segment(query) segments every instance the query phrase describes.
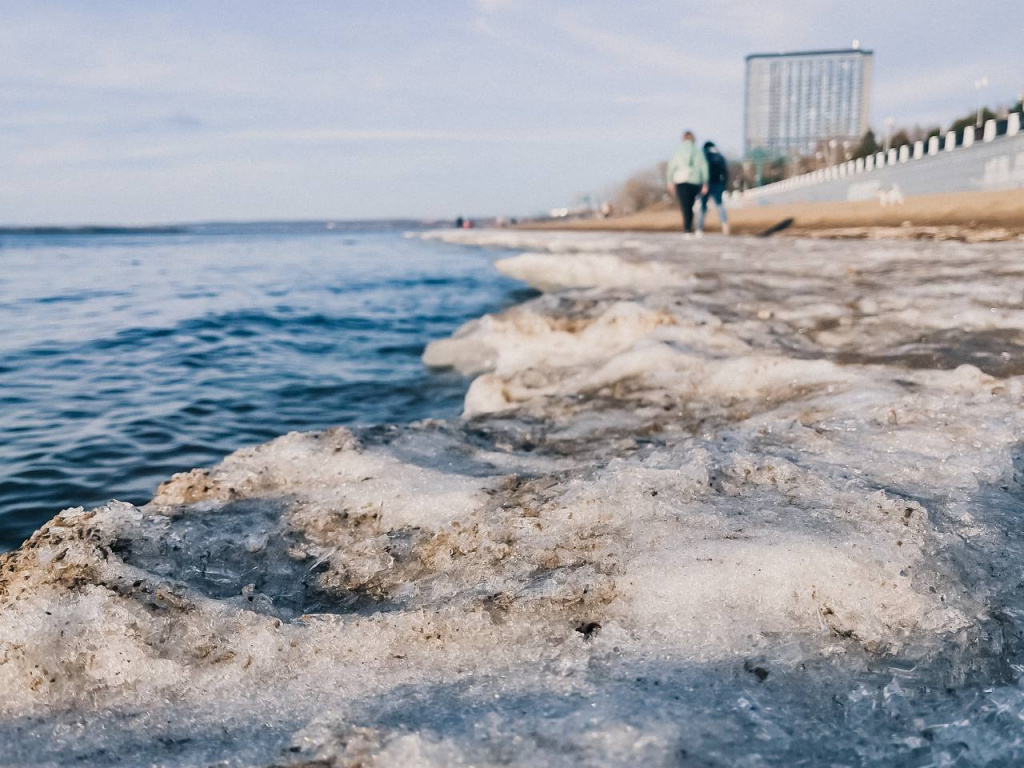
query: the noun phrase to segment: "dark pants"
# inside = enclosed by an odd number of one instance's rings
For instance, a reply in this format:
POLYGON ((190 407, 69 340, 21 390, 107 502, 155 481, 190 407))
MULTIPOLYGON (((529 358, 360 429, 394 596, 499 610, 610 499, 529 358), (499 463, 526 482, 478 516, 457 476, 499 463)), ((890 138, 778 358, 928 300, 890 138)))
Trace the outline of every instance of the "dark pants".
POLYGON ((675 185, 677 197, 681 208, 685 232, 693 233, 694 204, 701 191, 700 185, 689 183, 681 183, 675 185))

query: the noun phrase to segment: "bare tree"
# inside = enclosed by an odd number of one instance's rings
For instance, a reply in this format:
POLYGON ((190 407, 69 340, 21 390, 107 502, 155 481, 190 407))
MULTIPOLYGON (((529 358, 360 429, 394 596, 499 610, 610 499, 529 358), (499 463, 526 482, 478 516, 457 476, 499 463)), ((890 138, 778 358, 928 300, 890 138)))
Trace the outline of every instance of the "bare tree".
POLYGON ((623 213, 634 213, 666 200, 667 196, 665 177, 667 164, 663 162, 655 166, 638 172, 629 177, 621 186, 616 194, 614 204, 617 211, 623 213))

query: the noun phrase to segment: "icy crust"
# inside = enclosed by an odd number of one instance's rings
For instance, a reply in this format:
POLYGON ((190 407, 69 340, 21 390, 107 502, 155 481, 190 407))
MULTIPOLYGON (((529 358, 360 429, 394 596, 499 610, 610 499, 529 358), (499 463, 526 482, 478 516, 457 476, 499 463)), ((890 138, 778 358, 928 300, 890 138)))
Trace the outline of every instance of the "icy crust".
POLYGON ((499 316, 487 316, 466 324, 453 338, 436 340, 428 345, 423 357, 427 366, 452 367, 467 375, 496 371, 501 374, 509 374, 539 365, 559 368, 585 365, 625 350, 661 326, 678 322, 674 314, 658 309, 648 309, 638 303, 623 301, 602 305, 592 302, 588 306, 564 307, 557 302, 547 301, 543 310, 539 311, 536 303, 527 308, 515 308, 499 316), (559 314, 559 309, 570 309, 569 314, 559 314), (593 317, 592 311, 598 307, 600 312, 593 317))
MULTIPOLYGON (((1011 374, 1021 362, 1013 338, 1021 285, 1016 252, 1005 248, 707 242, 681 252, 675 239, 555 236, 549 242, 550 284, 578 274, 553 261, 609 252, 623 265, 659 261, 691 282, 608 285, 607 273, 475 322, 427 349, 425 361, 473 374, 464 421, 288 435, 169 480, 145 508, 114 502, 94 510, 67 509, 0 563, 0 735, 7 765, 107 764, 316 766, 581 765, 986 765, 1024 761, 1020 737, 1024 542, 1020 530, 1024 379, 1011 374), (1006 341, 980 358, 978 339, 1006 341), (922 342, 932 327, 949 331, 940 342, 922 342)), ((539 252, 539 235, 481 234, 539 252)))
POLYGON ((509 258, 498 260, 495 265, 499 272, 522 281, 541 291, 559 290, 569 288, 589 287, 647 289, 659 289, 668 286, 679 288, 692 286, 697 282, 695 277, 670 265, 659 262, 640 262, 626 261, 615 255, 598 253, 576 254, 569 258, 552 259, 550 255, 528 253, 509 258))

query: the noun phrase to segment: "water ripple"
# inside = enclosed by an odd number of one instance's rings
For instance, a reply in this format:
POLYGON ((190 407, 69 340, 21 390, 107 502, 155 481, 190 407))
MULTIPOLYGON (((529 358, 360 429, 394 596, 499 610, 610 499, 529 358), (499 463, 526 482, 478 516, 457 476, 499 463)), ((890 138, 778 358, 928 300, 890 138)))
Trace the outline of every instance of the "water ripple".
POLYGON ((395 232, 242 234, 187 236, 158 233, 146 236, 5 237, 6 300, 0 307, 0 461, 0 550, 12 548, 63 507, 104 503, 112 497, 141 504, 174 472, 214 463, 230 451, 291 431, 347 424, 408 421, 429 416, 456 416, 467 382, 456 375, 426 372, 418 359, 424 345, 470 319, 519 298, 517 286, 493 273, 486 254, 401 237, 395 232))

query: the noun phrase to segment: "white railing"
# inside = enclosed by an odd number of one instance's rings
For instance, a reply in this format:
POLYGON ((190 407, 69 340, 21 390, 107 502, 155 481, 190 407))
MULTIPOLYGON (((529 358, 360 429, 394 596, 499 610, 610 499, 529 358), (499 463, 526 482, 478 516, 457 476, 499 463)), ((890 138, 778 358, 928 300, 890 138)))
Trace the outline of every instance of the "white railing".
MULTIPOLYGON (((956 131, 948 131, 944 137, 932 136, 926 142, 920 141, 866 157, 842 162, 832 166, 811 171, 763 186, 731 193, 730 200, 738 203, 745 199, 751 200, 780 191, 820 184, 841 178, 868 173, 883 168, 936 156, 942 151, 951 152, 959 148, 968 148, 975 144, 977 128, 969 126, 960 134, 956 131)), ((1004 132, 999 132, 998 120, 989 120, 984 124, 980 141, 986 144, 1002 136, 1016 136, 1022 132, 1022 112, 1009 114, 1004 132)))

